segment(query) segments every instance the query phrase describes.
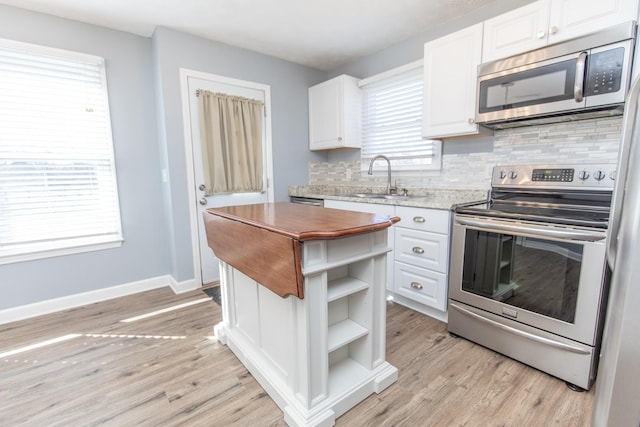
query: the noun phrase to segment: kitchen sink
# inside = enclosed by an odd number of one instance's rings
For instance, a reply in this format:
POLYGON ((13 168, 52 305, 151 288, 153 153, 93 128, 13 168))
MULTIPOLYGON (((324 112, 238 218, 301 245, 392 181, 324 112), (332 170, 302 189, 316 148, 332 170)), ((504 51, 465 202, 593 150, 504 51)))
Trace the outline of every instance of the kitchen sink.
POLYGON ((348 197, 367 198, 376 199, 397 200, 406 200, 411 198, 415 196, 413 196, 394 194, 369 193, 368 193, 351 193, 347 194, 343 194, 344 197, 348 197))

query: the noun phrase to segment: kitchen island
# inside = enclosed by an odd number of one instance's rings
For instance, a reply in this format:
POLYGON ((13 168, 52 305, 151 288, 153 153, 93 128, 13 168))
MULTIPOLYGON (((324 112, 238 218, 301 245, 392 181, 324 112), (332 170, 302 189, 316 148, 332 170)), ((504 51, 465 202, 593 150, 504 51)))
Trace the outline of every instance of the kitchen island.
POLYGON ((215 326, 215 337, 230 348, 282 410, 287 424, 295 426, 332 426, 336 418, 373 393, 379 393, 397 380, 397 369, 385 361, 386 306, 385 299, 386 257, 389 250, 386 229, 399 220, 395 217, 337 210, 290 203, 270 203, 209 209, 204 214, 208 243, 220 260, 221 274, 222 322, 215 326))

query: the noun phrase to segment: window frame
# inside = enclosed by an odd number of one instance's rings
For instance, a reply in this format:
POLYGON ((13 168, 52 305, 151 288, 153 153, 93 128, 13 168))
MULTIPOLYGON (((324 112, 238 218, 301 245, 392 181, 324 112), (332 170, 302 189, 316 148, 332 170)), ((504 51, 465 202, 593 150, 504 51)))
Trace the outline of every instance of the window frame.
MULTIPOLYGON (((104 142, 101 148, 105 154, 103 158, 109 164, 106 172, 109 176, 110 184, 108 194, 112 201, 111 209, 109 214, 113 219, 108 233, 79 236, 70 236, 40 241, 15 242, 10 244, 0 242, 0 265, 108 249, 120 247, 123 241, 121 204, 120 204, 115 159, 115 148, 113 139, 106 73, 105 61, 103 57, 0 38, 0 49, 16 50, 36 56, 47 56, 63 61, 81 62, 93 66, 98 77, 100 87, 96 86, 96 93, 100 93, 100 100, 104 102, 103 109, 103 116, 99 122, 103 134, 104 142)), ((49 157, 43 158, 43 163, 52 161, 56 153, 54 149, 49 157)), ((58 160, 69 161, 73 159, 64 157, 58 160)))
MULTIPOLYGON (((425 139, 422 135, 422 107, 424 103, 424 86, 421 87, 420 96, 421 108, 419 113, 415 115, 416 125, 419 130, 419 135, 415 135, 422 142, 429 144, 433 153, 430 157, 432 160, 428 163, 420 163, 413 165, 403 165, 399 164, 399 159, 395 158, 383 149, 372 152, 367 146, 367 142, 365 138, 368 105, 365 91, 367 85, 373 84, 386 81, 390 81, 406 73, 418 73, 424 85, 423 68, 423 60, 418 60, 399 67, 380 73, 364 79, 360 80, 359 85, 363 93, 362 113, 363 117, 362 143, 361 154, 361 171, 368 171, 370 162, 373 157, 380 154, 389 157, 393 171, 408 174, 420 173, 426 171, 440 171, 442 168, 442 141, 425 139)), ((373 171, 382 170, 386 170, 386 163, 382 162, 374 162, 373 167, 373 171)), ((413 159, 419 159, 418 155, 413 159)))

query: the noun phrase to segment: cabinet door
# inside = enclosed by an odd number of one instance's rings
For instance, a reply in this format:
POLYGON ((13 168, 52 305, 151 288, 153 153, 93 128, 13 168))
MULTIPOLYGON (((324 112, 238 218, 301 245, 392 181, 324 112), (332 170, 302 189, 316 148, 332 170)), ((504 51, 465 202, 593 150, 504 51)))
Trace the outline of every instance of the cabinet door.
POLYGON ((359 148, 361 144, 361 121, 362 99, 361 90, 358 85, 359 79, 346 75, 342 75, 309 88, 309 138, 311 150, 323 150, 341 148, 359 148))
POLYGON ((541 0, 484 21, 483 55, 482 61, 487 62, 497 59, 506 57, 569 39, 582 36, 617 24, 637 19, 638 9, 638 0, 541 0))
POLYGON ((337 77, 309 88, 309 124, 310 146, 310 150, 331 148, 341 144, 343 136, 343 122, 342 107, 344 94, 342 80, 337 77))
POLYGON ((427 138, 435 138, 451 136, 476 134, 480 131, 475 119, 477 67, 481 60, 482 38, 482 23, 481 23, 426 43, 424 47, 424 77, 423 136, 427 138))
POLYGON ((484 22, 484 31, 482 53, 482 62, 489 62, 493 60, 506 57, 523 52, 545 46, 547 42, 547 31, 549 19, 549 0, 535 2, 495 17, 484 22))
POLYGON ((638 0, 552 0, 550 8, 549 33, 549 43, 554 43, 597 31, 614 25, 636 19, 638 11, 638 0))

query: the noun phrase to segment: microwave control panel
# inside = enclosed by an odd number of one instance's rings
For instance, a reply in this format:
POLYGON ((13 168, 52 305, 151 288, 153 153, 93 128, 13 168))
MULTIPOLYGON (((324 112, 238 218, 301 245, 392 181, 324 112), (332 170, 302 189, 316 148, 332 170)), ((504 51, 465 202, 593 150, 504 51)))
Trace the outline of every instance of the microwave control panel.
POLYGON ((624 47, 618 47, 609 50, 593 53, 587 57, 587 79, 585 91, 585 95, 589 96, 610 93, 614 93, 620 90, 622 80, 624 57, 624 47))

